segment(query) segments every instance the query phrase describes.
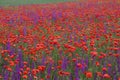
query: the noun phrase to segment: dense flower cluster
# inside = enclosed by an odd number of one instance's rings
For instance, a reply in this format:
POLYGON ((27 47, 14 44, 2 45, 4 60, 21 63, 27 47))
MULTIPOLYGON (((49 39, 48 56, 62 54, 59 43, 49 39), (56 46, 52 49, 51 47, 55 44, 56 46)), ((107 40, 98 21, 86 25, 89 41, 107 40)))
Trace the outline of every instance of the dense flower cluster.
POLYGON ((14 6, 6 7, 0 7, 0 80, 58 80, 114 80, 120 80, 120 3, 110 1, 110 2, 94 2, 87 1, 89 2, 70 2, 53 4, 30 5, 13 7, 14 6))

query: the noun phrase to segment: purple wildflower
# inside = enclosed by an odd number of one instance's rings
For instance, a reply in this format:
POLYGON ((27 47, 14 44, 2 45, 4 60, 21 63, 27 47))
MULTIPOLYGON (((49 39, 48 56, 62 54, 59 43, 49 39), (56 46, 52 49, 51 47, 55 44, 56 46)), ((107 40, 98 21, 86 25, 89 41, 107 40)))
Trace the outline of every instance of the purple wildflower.
POLYGON ((66 70, 67 66, 67 58, 64 57, 62 65, 62 69, 65 70, 66 70))

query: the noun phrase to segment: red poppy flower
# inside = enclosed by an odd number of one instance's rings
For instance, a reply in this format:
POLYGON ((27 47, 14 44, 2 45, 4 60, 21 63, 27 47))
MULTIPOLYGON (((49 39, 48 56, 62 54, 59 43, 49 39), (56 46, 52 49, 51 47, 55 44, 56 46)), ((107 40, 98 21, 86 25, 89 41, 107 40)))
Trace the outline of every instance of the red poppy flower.
POLYGON ((86 74, 86 78, 92 78, 92 72, 86 72, 85 76, 86 74))
POLYGON ((78 63, 77 62, 77 67, 81 69, 83 66, 82 64, 78 63))
POLYGON ((111 78, 109 74, 104 74, 103 77, 109 79, 111 78))
POLYGON ((29 77, 26 75, 21 76, 25 79, 27 79, 29 77))

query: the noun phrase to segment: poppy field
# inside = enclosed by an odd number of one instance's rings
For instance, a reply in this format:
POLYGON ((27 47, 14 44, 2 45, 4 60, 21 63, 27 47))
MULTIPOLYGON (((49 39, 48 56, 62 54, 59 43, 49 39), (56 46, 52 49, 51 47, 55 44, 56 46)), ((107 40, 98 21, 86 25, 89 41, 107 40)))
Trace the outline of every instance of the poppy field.
POLYGON ((120 3, 113 1, 106 2, 106 1, 99 2, 95 0, 89 1, 85 2, 64 2, 53 4, 35 4, 19 6, 0 7, 0 80, 120 80, 120 3))

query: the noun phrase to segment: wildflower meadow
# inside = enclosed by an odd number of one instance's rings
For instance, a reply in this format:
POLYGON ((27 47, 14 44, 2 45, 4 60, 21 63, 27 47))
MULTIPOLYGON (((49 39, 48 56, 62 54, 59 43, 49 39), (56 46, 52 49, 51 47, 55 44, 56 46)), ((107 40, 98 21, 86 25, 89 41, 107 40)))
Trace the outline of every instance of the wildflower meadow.
POLYGON ((0 8, 0 80, 120 80, 120 3, 116 0, 117 1, 111 0, 97 0, 79 1, 72 2, 49 3, 43 4, 31 4, 27 5, 9 6, 6 7, 2 6, 0 8))

